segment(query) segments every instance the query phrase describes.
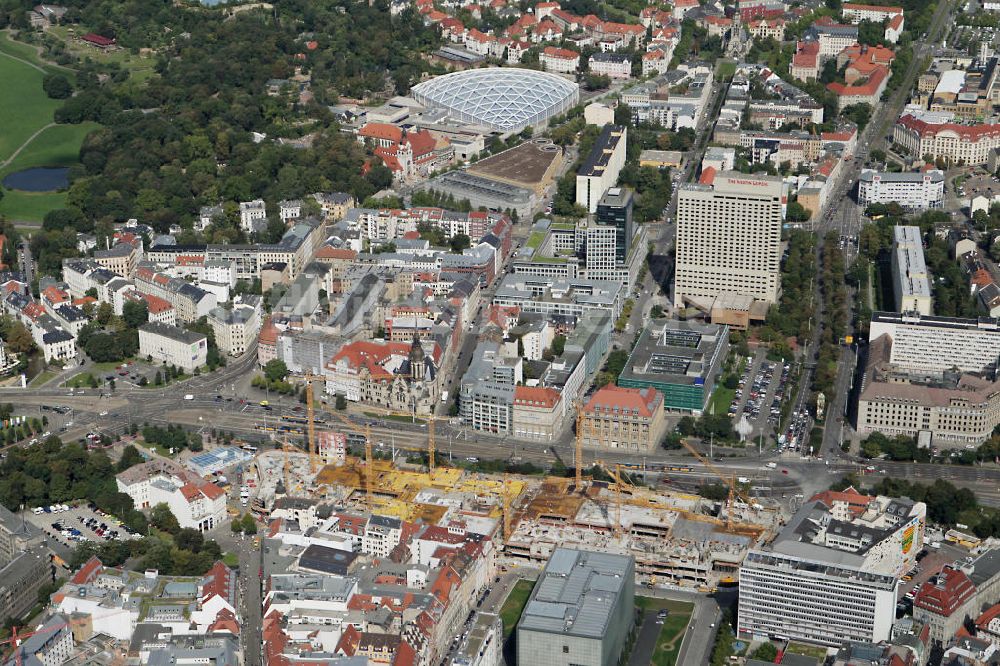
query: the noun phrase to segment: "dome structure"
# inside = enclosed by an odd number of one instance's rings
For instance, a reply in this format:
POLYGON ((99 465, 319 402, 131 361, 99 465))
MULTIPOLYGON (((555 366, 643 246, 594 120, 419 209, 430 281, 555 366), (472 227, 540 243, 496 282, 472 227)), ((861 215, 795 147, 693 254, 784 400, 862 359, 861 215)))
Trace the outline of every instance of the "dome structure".
POLYGON ((411 94, 419 103, 429 107, 444 109, 453 119, 468 123, 482 125, 498 132, 507 133, 519 132, 525 128, 543 125, 548 119, 569 109, 579 101, 579 85, 556 75, 531 69, 493 67, 467 70, 443 75, 412 87, 411 94))

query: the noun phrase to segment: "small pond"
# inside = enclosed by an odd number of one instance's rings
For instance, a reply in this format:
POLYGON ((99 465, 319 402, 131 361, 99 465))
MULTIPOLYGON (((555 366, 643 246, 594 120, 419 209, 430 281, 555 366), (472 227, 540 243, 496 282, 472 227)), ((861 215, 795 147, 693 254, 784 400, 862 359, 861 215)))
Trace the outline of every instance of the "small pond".
POLYGON ((3 178, 2 185, 8 189, 32 192, 48 192, 68 188, 69 167, 36 167, 12 173, 3 178))

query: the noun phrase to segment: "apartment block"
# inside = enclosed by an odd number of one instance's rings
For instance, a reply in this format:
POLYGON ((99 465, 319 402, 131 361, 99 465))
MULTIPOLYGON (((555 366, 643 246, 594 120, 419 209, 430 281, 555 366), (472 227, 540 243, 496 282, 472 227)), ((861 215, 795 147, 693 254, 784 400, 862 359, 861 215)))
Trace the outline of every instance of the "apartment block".
POLYGON ((164 460, 155 460, 131 467, 115 476, 119 492, 129 495, 138 509, 146 509, 162 503, 166 504, 182 528, 189 528, 208 531, 222 525, 227 517, 225 491, 214 484, 172 462, 164 460))
POLYGON ((189 373, 206 364, 207 354, 207 336, 176 327, 153 322, 149 322, 139 327, 139 353, 141 357, 151 356, 154 360, 178 367, 189 373))
POLYGON ((931 315, 932 301, 930 275, 924 259, 922 237, 919 226, 895 226, 891 263, 896 309, 901 312, 916 312, 922 315, 931 315))

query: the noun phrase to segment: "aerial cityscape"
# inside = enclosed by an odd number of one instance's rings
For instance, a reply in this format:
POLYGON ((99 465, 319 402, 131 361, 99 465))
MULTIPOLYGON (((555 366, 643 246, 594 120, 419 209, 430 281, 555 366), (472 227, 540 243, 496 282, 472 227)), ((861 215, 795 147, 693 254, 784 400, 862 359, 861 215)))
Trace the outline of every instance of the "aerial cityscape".
POLYGON ((1000 663, 1000 0, 592 0, 152 0, 65 0, 52 4, 0 0, 0 666, 763 666, 986 666, 1000 663))

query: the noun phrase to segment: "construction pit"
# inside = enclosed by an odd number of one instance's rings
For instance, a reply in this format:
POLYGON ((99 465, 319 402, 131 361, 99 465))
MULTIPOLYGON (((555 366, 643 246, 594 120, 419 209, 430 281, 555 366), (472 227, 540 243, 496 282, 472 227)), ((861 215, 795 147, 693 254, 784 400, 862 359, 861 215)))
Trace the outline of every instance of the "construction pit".
POLYGON ((634 485, 626 481, 582 479, 579 489, 571 478, 485 475, 454 468, 438 468, 431 472, 395 468, 390 461, 373 460, 370 499, 364 460, 349 456, 341 466, 326 465, 312 476, 307 454, 271 452, 258 456, 256 467, 264 473, 260 491, 274 499, 274 483, 287 470, 293 495, 326 499, 352 510, 396 517, 406 521, 436 524, 452 509, 489 518, 503 525, 504 558, 508 563, 527 562, 542 565, 557 546, 634 555, 638 580, 653 585, 671 585, 706 591, 732 582, 747 551, 776 533, 783 521, 780 506, 732 500, 718 504, 695 495, 634 485))

